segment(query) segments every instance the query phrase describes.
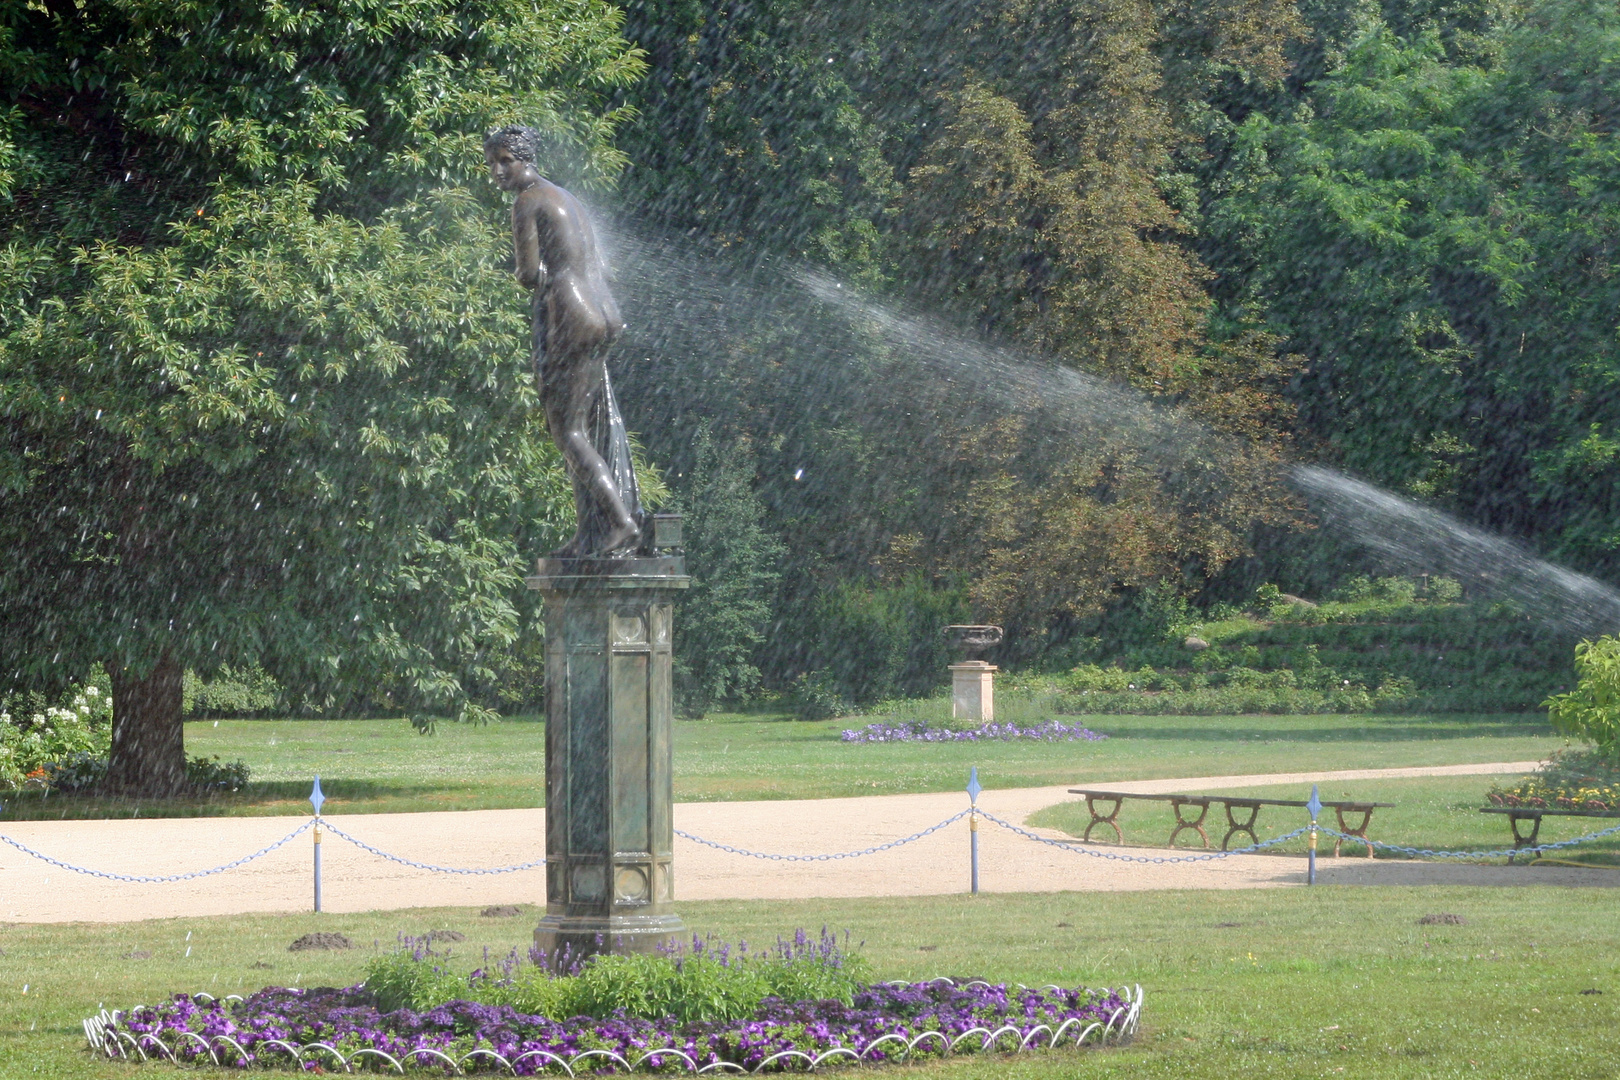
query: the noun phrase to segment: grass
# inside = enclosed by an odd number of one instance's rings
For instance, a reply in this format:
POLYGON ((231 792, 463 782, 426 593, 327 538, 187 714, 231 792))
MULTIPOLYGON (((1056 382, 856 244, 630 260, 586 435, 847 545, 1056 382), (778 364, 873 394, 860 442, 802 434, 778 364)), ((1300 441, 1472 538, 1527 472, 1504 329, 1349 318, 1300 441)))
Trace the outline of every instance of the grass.
MULTIPOLYGON (((1479 813, 1492 780, 1486 777, 1456 777, 1347 781, 1321 787, 1323 801, 1348 799, 1396 803, 1375 812, 1368 832, 1372 840, 1440 850, 1496 850, 1513 846, 1506 817, 1479 813)), ((1126 800, 1118 817, 1127 845, 1163 846, 1174 824, 1172 809, 1166 803, 1126 800)), ((1043 809, 1030 817, 1030 823, 1082 836, 1091 818, 1083 801, 1076 800, 1043 809)), ((1614 819, 1547 817, 1539 834, 1543 843, 1573 838, 1620 824, 1614 819)), ((1261 840, 1288 832, 1307 822, 1304 810, 1276 807, 1261 809, 1255 830, 1261 840)), ((1608 866, 1620 860, 1620 836, 1584 844, 1572 854, 1554 856, 1608 866)), ((1308 799, 1310 784, 1232 789, 1223 792, 1256 798, 1308 799)), ((1221 807, 1211 807, 1204 824, 1213 846, 1219 848, 1227 827, 1221 807)), ((1178 837, 1178 846, 1202 846, 1197 834, 1186 829, 1178 837)), ((1114 841, 1112 830, 1102 825, 1092 830, 1092 840, 1114 841)), ((1282 851, 1299 852, 1307 848, 1303 838, 1278 846, 1282 851)), ((1363 847, 1348 842, 1344 849, 1348 855, 1362 856, 1363 847)), ((1337 826, 1333 811, 1323 811, 1322 823, 1337 826)), ((1241 834, 1232 845, 1239 846, 1251 842, 1241 834)), ((1349 824, 1359 823, 1359 815, 1351 814, 1349 824)), ((1183 814, 1196 818, 1196 809, 1183 814)), ((1330 841, 1322 849, 1331 852, 1330 841)))
MULTIPOLYGON (((1530 715, 1144 717, 1092 716, 1075 719, 1111 737, 1100 743, 995 742, 942 744, 844 744, 839 732, 872 721, 872 717, 806 723, 767 714, 728 714, 675 725, 675 796, 678 801, 793 799, 959 790, 974 765, 986 787, 1021 787, 1180 776, 1408 766, 1539 759, 1561 744, 1542 717, 1530 715)), ((6 815, 14 819, 216 815, 295 815, 307 813, 311 776, 320 774, 329 814, 531 807, 543 804, 543 723, 521 718, 481 728, 442 724, 436 736, 418 736, 403 719, 326 721, 254 720, 201 721, 186 724, 187 752, 247 760, 255 780, 238 794, 162 804, 20 793, 6 798, 6 815)), ((1048 699, 1007 697, 997 715, 1022 721, 1050 714, 1048 699)), ((936 701, 913 704, 918 714, 946 707, 936 701)))
MULTIPOLYGON (((1565 1080, 1614 1076, 1613 1032, 1620 1021, 1620 947, 1609 890, 1531 888, 1342 888, 699 903, 680 905, 689 926, 734 940, 767 941, 798 926, 848 928, 883 978, 978 976, 1030 983, 1142 984, 1147 992, 1144 1035, 1136 1046, 1116 1051, 970 1059, 921 1067, 928 1077, 1042 1080, 1120 1076, 1182 1078, 1342 1076, 1363 1078, 1487 1076, 1565 1080), (1443 912, 1464 916, 1465 925, 1418 926, 1420 916, 1443 912)), ((83 1052, 79 1020, 97 1009, 150 1001, 175 990, 243 993, 267 984, 339 985, 358 980, 365 959, 403 933, 452 928, 468 936, 457 948, 467 969, 491 951, 525 943, 536 915, 504 920, 479 918, 473 909, 433 909, 353 915, 292 915, 150 921, 120 924, 10 926, 0 932, 0 1076, 120 1080, 174 1075, 166 1065, 135 1067, 97 1061, 83 1052), (314 929, 340 930, 363 947, 348 952, 288 954, 286 943, 314 929), (140 949, 151 959, 123 958, 140 949)))

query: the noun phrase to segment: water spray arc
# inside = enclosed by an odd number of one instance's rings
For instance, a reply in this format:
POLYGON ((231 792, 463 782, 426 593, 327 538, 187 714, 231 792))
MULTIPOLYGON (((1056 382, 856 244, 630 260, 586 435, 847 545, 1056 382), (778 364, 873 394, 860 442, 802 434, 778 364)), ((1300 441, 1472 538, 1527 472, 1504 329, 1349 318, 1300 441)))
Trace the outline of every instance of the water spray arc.
MULTIPOLYGON (((699 365, 708 376, 708 355, 740 348, 762 325, 789 330, 790 349, 775 351, 762 361, 790 369, 807 394, 848 402, 839 418, 856 426, 889 424, 907 410, 959 406, 983 416, 1016 416, 1038 428, 1036 445, 1060 450, 1092 439, 1130 448, 1175 482, 1193 490, 1247 481, 1244 461, 1255 449, 1238 437, 1217 431, 1187 410, 1161 403, 1133 388, 976 335, 939 317, 907 311, 818 269, 765 262, 734 266, 619 228, 604 239, 639 311, 634 322, 664 329, 629 343, 639 353, 626 363, 652 385, 685 366, 699 365), (876 349, 888 366, 873 368, 860 349, 876 349)), ((1584 635, 1620 629, 1620 589, 1544 560, 1518 544, 1334 470, 1310 464, 1271 469, 1270 480, 1290 487, 1326 527, 1367 550, 1396 572, 1440 574, 1457 578, 1477 594, 1512 600, 1537 619, 1584 635)))

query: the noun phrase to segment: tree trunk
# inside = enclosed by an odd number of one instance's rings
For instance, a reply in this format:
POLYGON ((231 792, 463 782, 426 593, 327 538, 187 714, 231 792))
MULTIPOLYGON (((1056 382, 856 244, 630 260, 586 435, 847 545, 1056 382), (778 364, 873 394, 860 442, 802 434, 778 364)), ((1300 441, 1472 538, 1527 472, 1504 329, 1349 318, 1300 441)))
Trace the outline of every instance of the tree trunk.
POLYGON ((108 769, 104 785, 110 794, 164 799, 183 793, 187 786, 182 713, 183 669, 166 650, 151 671, 139 678, 126 668, 112 671, 113 730, 108 769))

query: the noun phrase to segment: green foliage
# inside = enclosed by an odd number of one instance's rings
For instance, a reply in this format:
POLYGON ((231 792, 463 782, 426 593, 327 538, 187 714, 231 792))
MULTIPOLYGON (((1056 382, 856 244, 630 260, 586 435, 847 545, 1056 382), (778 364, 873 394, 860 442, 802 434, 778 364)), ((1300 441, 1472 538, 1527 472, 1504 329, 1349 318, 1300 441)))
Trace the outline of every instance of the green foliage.
POLYGON ((969 611, 961 586, 936 584, 919 575, 909 575, 896 583, 875 585, 844 582, 830 584, 815 600, 805 633, 810 640, 807 665, 814 674, 807 680, 826 679, 838 687, 842 699, 860 704, 887 698, 927 693, 944 682, 952 657, 943 634, 945 625, 965 623, 969 611))
POLYGON ((0 784, 15 790, 29 783, 41 788, 51 785, 52 764, 73 762, 80 758, 105 758, 110 741, 112 721, 112 701, 107 689, 94 681, 65 693, 61 704, 29 708, 24 702, 0 701, 0 784), (16 714, 10 710, 21 705, 16 714))
POLYGON ((801 672, 788 687, 787 702, 796 718, 803 721, 820 721, 853 714, 856 706, 837 680, 829 671, 801 672))
POLYGON ((706 423, 696 433, 693 462, 683 496, 683 534, 688 570, 694 579, 678 605, 674 663, 676 703, 684 714, 699 715, 723 700, 744 698, 758 687, 761 676, 753 655, 763 640, 786 546, 764 526, 765 509, 755 490, 755 458, 746 439, 723 445, 706 423))
POLYGON ((1601 755, 1613 763, 1620 764, 1620 638, 1606 635, 1593 640, 1581 641, 1575 648, 1575 667, 1578 681, 1573 690, 1549 698, 1544 703, 1554 727, 1562 733, 1593 745, 1601 755))
POLYGON ((442 959, 431 952, 431 942, 405 940, 400 947, 367 961, 364 980, 376 997, 379 1007, 385 1010, 426 1007, 466 995, 468 982, 466 975, 454 975, 443 966, 442 959))
POLYGON ((1338 598, 1311 605, 1267 582, 1255 591, 1257 615, 1202 622, 1175 622, 1154 640, 1131 639, 1130 647, 1095 641, 1090 659, 1063 674, 1015 677, 1014 685, 1065 695, 1065 707, 1074 711, 1139 715, 1436 711, 1530 710, 1549 693, 1570 683, 1564 643, 1506 605, 1460 602, 1458 584, 1446 578, 1357 577, 1337 592, 1338 598), (1189 633, 1209 646, 1196 652, 1184 644, 1189 633))
POLYGON ((648 364, 637 396, 660 404, 639 423, 667 461, 689 461, 692 423, 670 422, 673 409, 752 437, 761 498, 789 542, 773 633, 756 656, 767 684, 781 690, 803 671, 828 669, 862 701, 914 683, 860 686, 839 655, 827 655, 817 620, 848 601, 824 595, 866 580, 891 589, 913 573, 971 597, 972 618, 1008 627, 1010 655, 1037 655, 1074 620, 1095 617, 1121 596, 1164 580, 1185 595, 1206 575, 1245 552, 1252 521, 1290 518, 1271 465, 1290 411, 1279 395, 1295 363, 1252 326, 1209 328, 1203 271, 1187 243, 1200 196, 1175 169, 1174 149, 1210 120, 1209 98, 1229 80, 1274 83, 1284 72, 1283 46, 1302 31, 1289 0, 1230 5, 1178 0, 1147 6, 1114 0, 979 0, 949 5, 633 0, 625 33, 647 50, 652 77, 626 96, 642 113, 628 129, 627 201, 639 217, 679 237, 672 308, 684 322, 694 245, 738 254, 714 289, 748 281, 751 257, 785 255, 831 268, 840 284, 880 290, 901 310, 949 310, 941 337, 982 331, 1067 367, 1125 380, 1153 398, 1194 407, 1202 420, 1256 439, 1188 449, 1184 468, 1145 448, 1109 406, 1095 425, 1074 419, 1090 381, 1068 380, 1028 415, 1000 400, 1001 380, 947 375, 959 354, 922 322, 896 358, 880 319, 866 320, 855 295, 843 313, 771 297, 724 305, 725 340, 660 328, 647 341, 675 363, 648 364))
POLYGON ((251 777, 251 770, 243 760, 222 761, 218 755, 208 757, 200 756, 190 757, 187 763, 187 782, 196 789, 235 792, 244 787, 251 777))
POLYGON ((186 717, 237 717, 263 714, 278 707, 281 701, 282 689, 272 676, 256 665, 240 669, 223 664, 213 679, 204 680, 191 671, 186 671, 183 687, 182 712, 186 717))
POLYGON ((604 1019, 620 1012, 628 1016, 655 1020, 672 1017, 680 1023, 742 1019, 753 1015, 765 997, 777 997, 789 1001, 833 999, 849 1004, 860 985, 869 979, 869 966, 861 956, 844 952, 834 937, 824 931, 818 943, 804 936, 751 952, 745 942, 734 949, 695 939, 692 949, 647 955, 596 955, 571 974, 557 975, 538 965, 522 965, 515 951, 496 967, 486 964, 465 977, 450 973, 449 954, 436 953, 429 942, 405 941, 402 947, 368 962, 365 980, 385 1012, 404 1007, 422 1011, 456 998, 513 1007, 522 1012, 558 1018, 586 1015, 604 1019))
POLYGON ((606 182, 623 160, 608 139, 624 116, 606 97, 637 76, 641 63, 617 36, 619 13, 596 0, 231 5, 92 0, 73 5, 12 5, 0 20, 0 101, 28 101, 27 110, 0 110, 0 164, 7 176, 0 242, 0 538, 10 555, 0 575, 0 667, 45 688, 100 661, 139 680, 165 654, 209 681, 225 666, 263 665, 295 708, 320 708, 363 692, 417 716, 487 717, 468 690, 492 681, 491 655, 515 639, 523 557, 570 527, 569 486, 536 412, 524 301, 503 263, 506 214, 482 177, 481 132, 514 119, 539 124, 555 144, 550 163, 584 182, 606 182))
MULTIPOLYGON (((1613 523, 1620 482, 1614 435, 1620 420, 1609 386, 1620 359, 1612 314, 1619 300, 1613 253, 1620 220, 1613 195, 1620 183, 1619 137, 1604 118, 1620 77, 1620 15, 1610 6, 1580 0, 1540 0, 1509 23, 1473 18, 1466 49, 1447 36, 1447 20, 1396 19, 1395 31, 1373 23, 1333 73, 1310 88, 1308 106, 1285 116, 1256 112, 1237 131, 1230 159, 1242 162, 1246 177, 1209 208, 1210 234, 1243 251, 1240 295, 1310 360, 1297 392, 1303 417, 1342 462, 1375 481, 1453 506, 1477 521, 1531 539, 1576 564, 1608 571, 1620 566, 1613 523)), ((1450 30, 1471 23, 1457 9, 1450 30)))

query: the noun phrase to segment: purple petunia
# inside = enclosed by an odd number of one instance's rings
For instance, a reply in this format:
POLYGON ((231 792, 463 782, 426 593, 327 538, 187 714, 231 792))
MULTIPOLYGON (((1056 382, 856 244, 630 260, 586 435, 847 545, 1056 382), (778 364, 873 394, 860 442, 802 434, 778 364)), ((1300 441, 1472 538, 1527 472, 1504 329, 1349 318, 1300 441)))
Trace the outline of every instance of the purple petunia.
MULTIPOLYGON (((512 1008, 453 999, 424 1011, 380 1012, 366 987, 297 989, 267 988, 236 1004, 178 996, 160 1005, 130 1010, 109 1026, 152 1052, 154 1037, 181 1063, 204 1062, 212 1049, 222 1065, 246 1068, 253 1064, 298 1067, 286 1047, 322 1042, 348 1058, 364 1050, 379 1051, 404 1064, 444 1071, 443 1053, 467 1068, 506 1071, 488 1054, 468 1059, 475 1051, 499 1054, 519 1075, 532 1075, 587 1051, 607 1051, 632 1065, 652 1051, 678 1051, 699 1068, 724 1061, 752 1071, 776 1055, 793 1051, 813 1056, 842 1047, 875 1062, 900 1056, 918 1036, 931 1031, 941 1035, 916 1045, 910 1054, 940 1054, 951 1041, 961 1049, 983 1049, 989 1033, 1003 1032, 992 1044, 1009 1049, 1052 1036, 1070 1020, 1065 1038, 1073 1040, 1090 1027, 1111 1025, 1132 1003, 1116 992, 1048 987, 1038 990, 975 982, 962 986, 939 980, 924 983, 873 984, 861 988, 849 1005, 833 1000, 791 1002, 767 997, 752 1017, 735 1021, 682 1023, 625 1016, 555 1018, 521 1013, 512 1008)), ((685 1065, 672 1053, 643 1063, 654 1070, 685 1065)), ((615 1059, 601 1055, 589 1061, 592 1071, 615 1071, 615 1059)), ((787 1069, 792 1059, 780 1059, 771 1066, 787 1069)), ((363 1057, 356 1062, 376 1065, 380 1059, 363 1057)))
POLYGON ((929 726, 924 721, 908 721, 895 724, 879 722, 860 729, 845 729, 841 735, 841 741, 867 743, 908 742, 973 742, 977 741, 1027 739, 1045 741, 1100 741, 1108 737, 1076 724, 1066 724, 1054 719, 1046 719, 1031 727, 1021 727, 1012 723, 994 722, 979 728, 956 730, 929 726))

